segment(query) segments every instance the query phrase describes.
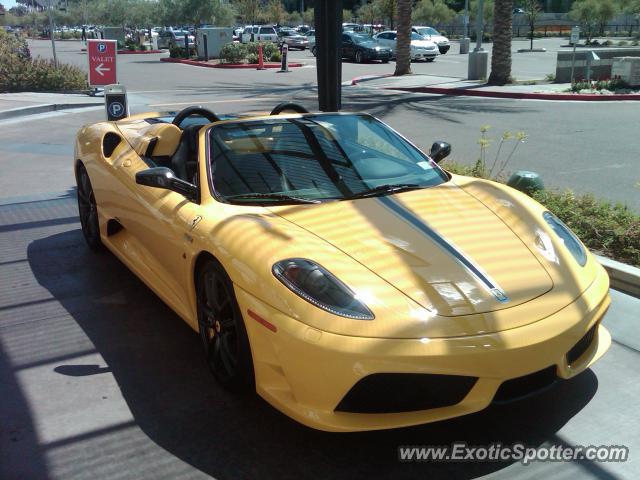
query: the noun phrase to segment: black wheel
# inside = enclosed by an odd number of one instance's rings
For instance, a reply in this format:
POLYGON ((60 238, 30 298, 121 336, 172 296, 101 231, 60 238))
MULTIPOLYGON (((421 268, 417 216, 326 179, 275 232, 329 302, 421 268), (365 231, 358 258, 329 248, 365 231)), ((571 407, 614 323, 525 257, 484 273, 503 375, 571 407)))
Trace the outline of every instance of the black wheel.
POLYGON ((316 56, 316 48, 314 45, 311 49, 311 52, 314 57, 316 56))
POLYGON ((426 61, 428 62, 432 62, 436 59, 434 58, 427 58, 426 61))
POLYGON ((80 164, 77 169, 77 195, 79 215, 81 224, 82 232, 90 249, 97 251, 102 249, 102 244, 100 236, 98 216, 97 205, 89 176, 84 165, 80 164))
POLYGON ((235 298, 231 281, 221 265, 213 260, 208 260, 198 272, 196 289, 199 331, 208 365, 216 380, 225 388, 232 391, 248 391, 254 388, 254 374, 249 342, 242 316, 235 298))
POLYGON ((355 56, 355 62, 358 63, 362 63, 363 61, 363 55, 361 51, 356 51, 355 56))
POLYGON ((387 59, 385 59, 381 61, 383 62, 381 63, 385 64, 389 63, 389 60, 387 59))

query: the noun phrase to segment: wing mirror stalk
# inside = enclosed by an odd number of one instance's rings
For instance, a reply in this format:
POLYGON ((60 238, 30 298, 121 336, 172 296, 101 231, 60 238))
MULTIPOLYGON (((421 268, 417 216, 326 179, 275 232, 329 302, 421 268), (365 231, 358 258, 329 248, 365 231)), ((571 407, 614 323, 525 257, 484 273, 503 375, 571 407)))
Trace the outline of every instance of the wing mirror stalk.
POLYGON ((182 195, 192 202, 197 203, 199 199, 198 187, 175 176, 175 173, 170 169, 166 167, 154 167, 136 173, 136 184, 173 191, 182 195))
POLYGON ((429 156, 437 163, 438 163, 448 156, 451 152, 451 146, 449 143, 442 141, 437 141, 432 144, 429 156))

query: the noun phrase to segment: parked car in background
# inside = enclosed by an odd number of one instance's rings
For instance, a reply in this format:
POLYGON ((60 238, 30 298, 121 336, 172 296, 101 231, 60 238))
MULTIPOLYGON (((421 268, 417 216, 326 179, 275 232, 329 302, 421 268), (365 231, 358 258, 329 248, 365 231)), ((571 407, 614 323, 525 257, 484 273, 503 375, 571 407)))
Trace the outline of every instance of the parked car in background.
POLYGON ((441 54, 445 54, 450 48, 450 42, 448 38, 442 35, 435 29, 431 27, 427 26, 412 26, 412 31, 421 35, 427 39, 433 41, 437 45, 439 50, 441 54))
POLYGON ((305 50, 309 45, 307 37, 300 34, 294 31, 289 30, 285 30, 278 33, 279 39, 279 45, 287 44, 290 49, 296 49, 305 50))
MULTIPOLYGON (((411 38, 410 52, 411 54, 411 60, 425 60, 429 62, 433 61, 439 54, 438 46, 433 41, 425 39, 426 38, 412 31, 411 38)), ((392 50, 392 54, 395 58, 396 53, 397 35, 397 31, 392 31, 390 30, 379 33, 373 37, 379 44, 388 47, 392 50)))
POLYGON ((195 37, 186 30, 163 30, 158 33, 158 49, 167 49, 176 48, 185 49, 185 35, 189 36, 188 39, 189 48, 195 48, 195 37))
POLYGON ((354 60, 357 64, 365 61, 376 60, 380 60, 384 63, 388 63, 392 56, 392 50, 388 47, 381 45, 369 36, 350 32, 343 32, 342 37, 342 57, 354 60))
POLYGON ((278 43, 278 35, 274 27, 270 25, 253 25, 245 27, 240 39, 241 43, 247 43, 260 41, 263 42, 271 42, 278 43))
POLYGON ((308 25, 298 25, 295 29, 297 32, 306 35, 312 28, 308 25))
POLYGON ((362 26, 358 24, 346 22, 342 24, 342 28, 344 32, 348 32, 349 31, 354 32, 358 32, 363 30, 362 26))
POLYGON ((308 42, 308 47, 313 55, 315 56, 316 53, 315 50, 316 41, 315 36, 315 30, 309 30, 306 35, 308 42))

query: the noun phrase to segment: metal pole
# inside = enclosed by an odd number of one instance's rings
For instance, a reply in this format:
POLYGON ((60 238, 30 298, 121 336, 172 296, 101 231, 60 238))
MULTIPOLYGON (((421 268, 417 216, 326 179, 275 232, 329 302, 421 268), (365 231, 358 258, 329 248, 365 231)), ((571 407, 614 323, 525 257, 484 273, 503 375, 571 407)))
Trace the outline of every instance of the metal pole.
POLYGON ((319 107, 320 111, 338 111, 341 107, 341 85, 342 63, 341 59, 342 33, 342 10, 343 4, 342 0, 325 0, 316 3, 315 10, 317 65, 318 93, 319 107))
POLYGON ((478 0, 478 9, 476 23, 476 46, 474 51, 482 51, 483 21, 483 0, 478 0))
POLYGON ((52 8, 52 1, 48 0, 49 28, 50 26, 50 36, 52 44, 54 67, 57 68, 58 64, 57 59, 55 43, 55 24, 53 19, 52 8))
POLYGON ((468 38, 468 33, 469 13, 469 0, 465 0, 464 10, 463 27, 463 38, 468 38))

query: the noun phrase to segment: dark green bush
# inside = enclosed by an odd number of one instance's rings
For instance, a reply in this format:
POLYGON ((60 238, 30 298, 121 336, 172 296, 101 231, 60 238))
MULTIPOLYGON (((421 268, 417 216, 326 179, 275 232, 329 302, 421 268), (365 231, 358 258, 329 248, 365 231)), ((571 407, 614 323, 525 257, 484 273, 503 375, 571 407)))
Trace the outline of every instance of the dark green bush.
POLYGON ((258 54, 252 53, 248 53, 246 57, 247 63, 252 64, 257 64, 259 60, 258 54))
POLYGON ((58 91, 83 90, 88 88, 85 73, 78 67, 72 65, 60 64, 56 68, 52 61, 39 58, 31 59, 28 49, 24 40, 7 33, 0 29, 0 92, 27 91, 58 91))
POLYGON ((247 53, 247 48, 245 44, 235 43, 228 43, 222 48, 220 53, 220 57, 224 63, 241 63, 246 57, 247 53))

